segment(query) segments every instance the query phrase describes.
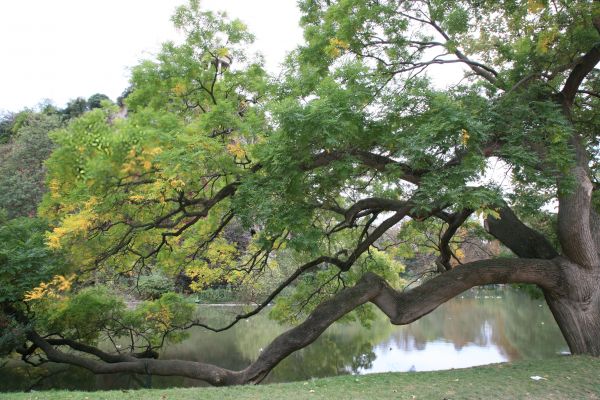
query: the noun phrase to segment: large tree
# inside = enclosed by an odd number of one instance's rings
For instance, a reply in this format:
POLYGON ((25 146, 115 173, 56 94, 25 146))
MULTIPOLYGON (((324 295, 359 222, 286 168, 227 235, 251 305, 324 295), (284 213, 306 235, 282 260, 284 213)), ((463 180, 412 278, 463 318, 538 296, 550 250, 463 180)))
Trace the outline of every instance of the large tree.
POLYGON ((251 38, 242 23, 199 11, 196 0, 178 10, 173 22, 188 35, 183 45, 167 43, 154 61, 146 61, 133 70, 131 94, 127 97, 128 117, 116 120, 111 109, 95 109, 53 135, 59 147, 48 162, 50 190, 42 210, 53 226, 47 245, 61 253, 75 278, 60 275, 29 290, 17 290, 2 299, 4 319, 14 328, 10 342, 27 360, 36 355, 50 361, 77 365, 97 373, 131 372, 194 377, 218 385, 260 382, 279 361, 315 340, 330 324, 352 312, 368 318, 368 302, 380 308, 394 324, 409 324, 472 286, 499 283, 529 283, 541 288, 573 354, 600 354, 600 218, 598 211, 598 117, 600 41, 600 7, 593 1, 453 1, 307 0, 300 2, 306 44, 291 54, 279 79, 268 79, 258 58, 249 58, 245 51, 251 38), (168 274, 187 273, 197 289, 222 281, 255 284, 276 269, 287 273, 254 310, 238 316, 224 327, 209 326, 172 293, 133 311, 125 308, 107 289, 89 284, 122 276, 135 276, 157 268, 168 274), (196 327, 221 331, 261 311, 274 300, 276 317, 306 316, 305 320, 276 339, 242 372, 202 363, 158 358, 157 352, 166 339, 177 340, 185 329, 196 327), (437 230, 437 275, 412 290, 398 291, 398 267, 388 254, 417 226, 437 230), (473 222, 475 213, 484 219, 488 233, 513 252, 513 256, 462 263, 451 244, 464 225, 473 222), (103 338, 130 338, 130 345, 108 353, 95 345, 103 338), (491 161, 502 164, 512 185, 500 185, 488 172, 491 161), (253 233, 244 244, 231 239, 228 231, 233 223, 253 233), (465 75, 441 90, 427 76, 465 75))
POLYGON ((6 144, 0 144, 0 209, 4 209, 10 217, 34 215, 46 189, 45 184, 45 168, 43 164, 53 150, 53 144, 47 133, 62 126, 60 117, 56 114, 45 112, 24 111, 16 115, 11 125, 14 132, 6 144))

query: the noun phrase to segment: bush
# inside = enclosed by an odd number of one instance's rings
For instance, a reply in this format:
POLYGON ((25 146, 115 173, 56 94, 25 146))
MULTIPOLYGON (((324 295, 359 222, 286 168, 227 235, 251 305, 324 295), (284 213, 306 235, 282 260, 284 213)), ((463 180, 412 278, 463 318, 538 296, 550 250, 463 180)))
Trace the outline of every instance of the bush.
POLYGON ((155 300, 161 297, 162 294, 169 292, 174 290, 174 285, 171 279, 163 275, 159 274, 152 274, 154 275, 140 276, 137 287, 139 293, 142 299, 151 300, 155 300))
POLYGON ((196 303, 209 304, 222 303, 235 302, 239 301, 239 297, 234 291, 232 287, 226 286, 226 287, 206 289, 196 294, 196 303))

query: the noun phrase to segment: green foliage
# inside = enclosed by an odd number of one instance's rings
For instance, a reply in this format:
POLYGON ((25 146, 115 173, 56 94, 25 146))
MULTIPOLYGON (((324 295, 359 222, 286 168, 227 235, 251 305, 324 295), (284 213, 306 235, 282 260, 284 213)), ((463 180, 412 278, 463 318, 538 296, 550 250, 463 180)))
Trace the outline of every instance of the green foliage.
POLYGON ((164 294, 168 292, 173 291, 174 287, 173 280, 161 274, 157 273, 156 274, 140 276, 137 282, 137 287, 138 291, 143 299, 147 299, 154 300, 160 298, 164 294))
POLYGON ((144 302, 135 309, 127 312, 124 316, 124 323, 145 334, 145 338, 150 346, 160 347, 165 339, 173 343, 179 342, 188 336, 187 332, 176 329, 185 325, 191 321, 196 307, 192 301, 174 293, 165 293, 158 300, 144 302))
POLYGON ((6 145, 0 145, 0 208, 4 208, 8 213, 8 217, 35 215, 37 206, 46 190, 45 185, 45 172, 44 162, 49 156, 54 146, 48 135, 51 131, 61 127, 61 122, 57 115, 38 113, 30 113, 21 121, 13 126, 14 134, 6 145))
MULTIPOLYGON (((48 228, 47 224, 41 219, 22 217, 8 220, 5 213, 0 209, 0 261, 0 305, 21 311, 25 310, 24 302, 30 291, 44 283, 52 280, 56 276, 68 273, 68 266, 61 255, 45 247, 45 234, 48 228)), ((27 327, 5 312, 4 307, 0 312, 0 355, 10 354, 17 347, 22 346, 27 327)))
POLYGON ((83 289, 72 296, 58 300, 50 301, 43 299, 35 304, 36 308, 43 310, 44 324, 48 332, 60 332, 65 337, 91 344, 96 344, 103 331, 118 330, 118 321, 124 317, 125 305, 122 300, 111 292, 105 287, 97 286, 83 289))
POLYGON ((80 97, 70 100, 64 108, 56 111, 61 115, 63 120, 68 121, 75 119, 81 116, 85 113, 94 109, 103 107, 103 103, 109 104, 113 104, 109 97, 104 94, 97 93, 92 95, 87 99, 80 97))
POLYGON ((63 115, 65 120, 70 120, 78 117, 84 114, 88 109, 88 105, 87 100, 81 97, 77 98, 69 101, 64 109, 61 111, 63 115))
MULTIPOLYGON (((340 273, 336 267, 323 268, 313 273, 307 273, 302 276, 295 287, 279 297, 275 305, 270 311, 270 316, 278 321, 295 324, 299 322, 317 306, 325 300, 331 297, 340 290, 347 286, 353 286, 367 272, 372 272, 386 279, 392 287, 400 288, 405 282, 399 276, 404 270, 404 265, 394 260, 386 253, 373 249, 366 255, 360 258, 354 266, 346 273, 340 273)), ((342 319, 346 321, 359 320, 362 324, 367 325, 371 322, 374 316, 372 307, 364 305, 342 319)))
POLYGON ((0 356, 3 357, 9 356, 15 349, 22 345, 26 339, 24 327, 12 318, 4 313, 0 313, 0 356))
POLYGON ((543 299, 544 297, 543 291, 537 286, 536 285, 526 284, 514 284, 516 285, 512 285, 525 293, 529 296, 534 299, 543 299))
POLYGON ((96 93, 88 98, 87 103, 87 108, 90 110, 97 108, 101 108, 102 107, 102 103, 106 101, 111 104, 110 98, 104 94, 98 93, 96 93))
POLYGON ((202 290, 194 295, 195 302, 202 304, 214 304, 234 302, 238 302, 242 300, 239 295, 234 288, 230 287, 222 287, 220 288, 210 288, 202 290))
POLYGON ((16 116, 14 113, 2 113, 0 116, 0 144, 4 144, 4 143, 8 142, 10 137, 13 133, 12 129, 16 116))
POLYGON ((103 286, 95 286, 82 289, 71 295, 55 299, 44 298, 32 301, 32 309, 40 314, 36 321, 36 328, 48 332, 60 332, 64 337, 93 345, 108 335, 115 340, 129 340, 132 336, 135 340, 134 345, 143 347, 160 348, 166 339, 175 343, 185 338, 187 334, 178 331, 177 328, 189 323, 195 310, 194 304, 176 293, 166 293, 155 300, 143 302, 134 309, 128 309, 120 295, 103 286))
MULTIPOLYGON (((567 193, 574 152, 570 143, 574 132, 582 132, 593 176, 598 176, 597 100, 587 96, 568 119, 556 103, 555 88, 565 83, 564 69, 600 39, 588 16, 598 9, 588 1, 575 1, 558 8, 553 2, 430 1, 425 8, 422 2, 329 1, 301 0, 306 43, 289 56, 279 81, 269 79, 259 58, 246 53, 253 39, 243 23, 220 14, 200 11, 198 0, 177 9, 172 21, 186 36, 181 43, 166 42, 154 59, 143 61, 132 70, 131 84, 121 100, 129 115, 118 119, 117 108, 100 95, 72 100, 62 112, 65 118, 78 117, 50 135, 58 147, 47 162, 49 188, 40 210, 53 228, 46 236, 48 247, 65 251, 70 263, 95 274, 81 274, 76 290, 53 309, 49 323, 91 342, 99 330, 123 337, 137 326, 153 347, 188 319, 191 306, 170 292, 172 286, 156 275, 139 280, 142 295, 157 300, 127 311, 104 289, 81 289, 99 276, 149 274, 186 275, 199 297, 223 296, 227 293, 202 291, 221 286, 242 287, 249 298, 263 297, 299 267, 320 256, 329 261, 312 266, 281 294, 271 314, 278 320, 294 322, 347 285, 356 284, 368 270, 382 276, 398 288, 403 267, 395 258, 436 251, 446 223, 435 221, 463 209, 492 215, 507 201, 527 217, 529 223, 548 232, 555 231, 553 219, 542 208, 557 197, 559 181, 562 193, 567 193), (367 198, 407 206, 413 220, 397 223, 403 232, 371 244, 368 239, 393 211, 379 205, 352 213, 352 206, 367 198), (451 88, 439 89, 421 72, 424 67, 458 61, 470 56, 471 75, 451 88), (503 162, 511 171, 512 189, 486 179, 492 155, 503 162), (89 320, 80 333, 73 327, 84 319, 83 305, 96 303, 103 312, 89 320), (227 235, 232 223, 248 235, 227 235), (71 322, 60 307, 75 315, 71 322), (396 248, 386 253, 377 246, 396 248), (441 56, 428 59, 438 49, 441 56), (124 326, 110 325, 118 319, 124 326)), ((21 115, 10 122, 16 141, 29 126, 21 115)), ((351 315, 367 324, 371 317, 368 306, 351 315)), ((16 200, 4 199, 9 216, 16 215, 16 200)), ((597 73, 583 85, 597 91, 597 73)), ((456 251, 462 230, 449 246, 456 251)), ((43 160, 45 155, 36 153, 30 160, 43 160)), ((468 221, 464 228, 473 228, 476 221, 468 221)))
POLYGON ((61 255, 47 248, 45 244, 45 234, 49 226, 43 220, 35 218, 22 218, 5 221, 0 220, 0 241, 2 245, 0 249, 0 302, 18 303, 23 301, 26 293, 36 287, 41 283, 50 281, 56 275, 66 274, 68 267, 61 255))

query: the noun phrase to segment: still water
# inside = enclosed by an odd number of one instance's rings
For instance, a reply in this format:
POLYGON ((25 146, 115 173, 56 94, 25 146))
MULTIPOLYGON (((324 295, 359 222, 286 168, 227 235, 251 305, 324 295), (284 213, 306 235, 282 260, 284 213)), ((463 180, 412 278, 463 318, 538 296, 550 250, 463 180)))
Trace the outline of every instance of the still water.
MULTIPOLYGON (((522 359, 532 359, 548 357, 568 351, 566 344, 543 299, 533 299, 518 290, 506 289, 485 289, 467 292, 443 305, 427 316, 407 326, 392 326, 383 314, 377 313, 369 329, 355 322, 335 324, 310 346, 291 355, 272 371, 265 382, 281 382, 344 374, 362 374, 393 371, 422 371, 458 368, 522 359)), ((217 334, 198 329, 193 331, 186 341, 168 347, 161 358, 178 358, 212 363, 231 369, 241 369, 250 363, 271 340, 286 329, 265 316, 259 315, 253 319, 241 322, 232 330, 217 334)), ((15 390, 61 388, 86 390, 128 388, 144 386, 161 387, 202 385, 202 383, 188 378, 126 375, 95 376, 79 368, 51 365, 44 368, 32 369, 11 360, 0 369, 0 391, 15 390)), ((204 307, 198 310, 212 321, 224 323, 240 311, 234 307, 204 307)))

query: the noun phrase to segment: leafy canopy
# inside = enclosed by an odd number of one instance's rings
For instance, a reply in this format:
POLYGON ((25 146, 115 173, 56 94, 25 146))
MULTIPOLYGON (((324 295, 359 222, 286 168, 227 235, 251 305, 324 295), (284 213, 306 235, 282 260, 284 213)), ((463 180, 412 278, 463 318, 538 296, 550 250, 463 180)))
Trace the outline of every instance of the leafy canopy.
MULTIPOLYGON (((284 276, 274 294, 282 294, 272 314, 279 319, 295 321, 300 315, 371 270, 383 276, 394 286, 400 286, 402 266, 383 250, 402 242, 403 235, 383 234, 408 214, 414 222, 401 224, 411 233, 437 231, 438 237, 455 222, 464 223, 473 211, 492 216, 507 201, 537 215, 531 221, 548 221, 541 206, 557 197, 557 176, 572 167, 572 149, 568 141, 574 128, 582 133, 588 153, 596 154, 597 100, 586 96, 569 121, 557 106, 555 89, 566 82, 566 66, 600 39, 588 16, 598 14, 596 2, 486 1, 428 1, 402 2, 343 0, 337 1, 302 0, 306 44, 290 55, 277 82, 265 74, 260 56, 250 57, 245 50, 253 39, 242 22, 199 9, 197 0, 178 9, 172 21, 187 35, 183 44, 166 43, 154 60, 144 61, 133 70, 130 92, 125 101, 128 117, 118 119, 115 106, 107 104, 86 113, 51 135, 57 146, 47 163, 49 189, 40 212, 52 225, 45 242, 79 270, 77 288, 57 306, 45 306, 47 331, 55 328, 72 332, 77 324, 87 324, 80 337, 93 343, 100 328, 118 336, 140 325, 150 332, 148 346, 156 346, 191 317, 185 302, 171 293, 130 312, 106 288, 83 288, 99 275, 108 281, 158 270, 167 275, 186 274, 192 281, 193 291, 223 283, 259 286, 268 276, 284 276), (464 63, 468 76, 445 90, 434 85, 423 71, 431 66, 464 63), (491 156, 501 161, 510 169, 513 182, 511 190, 486 177, 491 156), (93 305, 103 312, 88 320, 79 314, 93 305), (231 231, 235 224, 248 233, 232 240, 231 231), (120 320, 127 330, 112 324, 107 321, 120 320), (294 281, 294 290, 282 291, 294 281)), ((599 83, 594 74, 584 85, 590 89, 599 83)), ((456 251, 456 247, 441 243, 439 251, 456 251)), ((597 155, 590 165, 597 178, 597 155)))

